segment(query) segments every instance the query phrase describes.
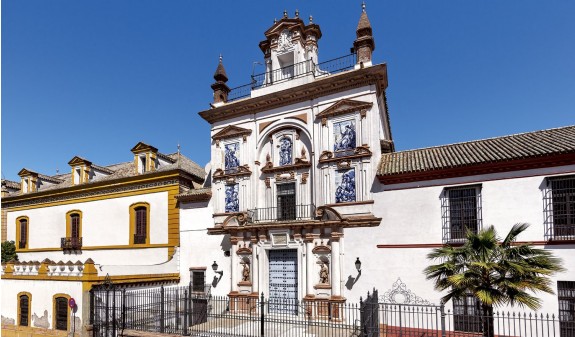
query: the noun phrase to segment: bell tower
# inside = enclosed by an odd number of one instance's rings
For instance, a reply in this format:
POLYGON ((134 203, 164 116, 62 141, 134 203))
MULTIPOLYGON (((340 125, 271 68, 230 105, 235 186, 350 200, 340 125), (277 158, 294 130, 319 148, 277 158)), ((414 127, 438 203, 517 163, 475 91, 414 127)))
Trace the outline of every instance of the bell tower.
POLYGON ((372 65, 372 54, 375 49, 375 44, 374 39, 372 33, 372 28, 366 12, 366 7, 364 2, 362 5, 362 12, 356 31, 356 39, 354 42, 354 49, 357 56, 357 64, 361 66, 368 66, 372 65))

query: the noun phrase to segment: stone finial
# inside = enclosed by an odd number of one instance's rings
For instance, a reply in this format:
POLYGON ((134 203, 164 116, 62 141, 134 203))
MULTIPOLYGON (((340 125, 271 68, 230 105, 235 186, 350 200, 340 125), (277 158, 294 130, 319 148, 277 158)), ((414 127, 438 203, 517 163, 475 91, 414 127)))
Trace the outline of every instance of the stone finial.
POLYGON ((311 15, 309 15, 309 24, 312 24, 313 22, 313 16, 311 15))
POLYGON ((287 10, 284 10, 283 15, 284 18, 287 18, 288 17, 287 10))
POLYGON ((366 6, 365 1, 362 1, 362 12, 364 12, 365 14, 366 10, 366 6))
POLYGON ((278 23, 277 22, 277 18, 274 18, 274 24, 278 23))
POLYGON ((295 14, 295 18, 299 18, 299 11, 300 10, 296 9, 295 14))

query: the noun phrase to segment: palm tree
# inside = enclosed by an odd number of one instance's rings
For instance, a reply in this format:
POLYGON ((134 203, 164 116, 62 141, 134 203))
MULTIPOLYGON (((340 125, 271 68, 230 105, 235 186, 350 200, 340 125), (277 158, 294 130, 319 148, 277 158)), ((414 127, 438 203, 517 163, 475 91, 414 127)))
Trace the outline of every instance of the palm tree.
POLYGON ((466 241, 463 245, 458 247, 448 246, 437 248, 426 256, 431 260, 440 260, 439 264, 429 266, 424 271, 427 279, 435 281, 435 289, 448 292, 442 299, 443 304, 451 299, 462 299, 470 293, 480 301, 483 313, 483 336, 490 337, 494 336, 493 315, 493 307, 503 305, 517 305, 521 307, 526 306, 533 310, 538 309, 541 305, 541 300, 532 294, 540 291, 553 294, 549 276, 563 270, 561 260, 553 256, 551 252, 536 248, 529 244, 515 244, 518 235, 527 229, 529 225, 524 223, 514 225, 503 241, 498 238, 495 229, 491 226, 476 233, 468 231, 466 241))

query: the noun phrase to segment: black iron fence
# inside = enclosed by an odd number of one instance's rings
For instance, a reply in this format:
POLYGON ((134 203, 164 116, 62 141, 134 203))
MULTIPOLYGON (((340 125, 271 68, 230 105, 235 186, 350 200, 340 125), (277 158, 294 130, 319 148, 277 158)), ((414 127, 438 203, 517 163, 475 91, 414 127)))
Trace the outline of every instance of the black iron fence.
POLYGON ((254 223, 263 222, 293 221, 309 220, 315 218, 315 205, 311 204, 305 205, 282 205, 274 207, 259 208, 248 210, 248 222, 254 223))
POLYGON ((91 321, 95 337, 116 337, 125 329, 193 336, 278 336, 393 337, 501 337, 505 336, 556 337, 575 337, 575 322, 572 316, 559 318, 554 315, 502 312, 497 312, 492 315, 447 310, 444 305, 414 305, 378 302, 377 290, 357 304, 326 300, 297 300, 250 295, 211 297, 208 284, 203 291, 194 291, 191 284, 187 286, 161 287, 142 289, 118 289, 111 287, 91 290, 91 321))
POLYGON ((231 89, 228 98, 228 102, 249 96, 252 90, 280 83, 309 75, 316 77, 329 75, 353 69, 356 63, 356 53, 344 56, 316 64, 312 60, 308 60, 277 69, 267 72, 251 76, 251 82, 231 89))

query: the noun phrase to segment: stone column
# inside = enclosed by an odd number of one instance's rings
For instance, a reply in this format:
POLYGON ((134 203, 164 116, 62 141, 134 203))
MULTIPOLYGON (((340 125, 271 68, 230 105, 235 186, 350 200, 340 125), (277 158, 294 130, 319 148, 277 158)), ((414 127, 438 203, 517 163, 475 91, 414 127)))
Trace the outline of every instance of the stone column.
POLYGON ((230 236, 231 247, 230 251, 231 263, 230 273, 231 272, 230 278, 231 280, 231 292, 236 292, 238 291, 237 284, 237 266, 238 262, 237 249, 238 237, 234 236, 230 236))
POLYGON ((314 240, 319 234, 307 233, 304 240, 306 247, 306 297, 315 297, 315 294, 313 286, 314 284, 314 257, 312 252, 314 245, 313 246, 314 240))
POLYGON ((332 232, 331 237, 331 279, 332 293, 332 297, 341 297, 341 276, 340 253, 340 243, 339 241, 343 234, 338 232, 332 232))
POLYGON ((252 245, 251 249, 252 249, 251 273, 252 289, 252 293, 258 294, 259 290, 259 280, 258 275, 259 269, 258 258, 257 249, 258 251, 257 242, 257 237, 252 237, 251 239, 252 245))

